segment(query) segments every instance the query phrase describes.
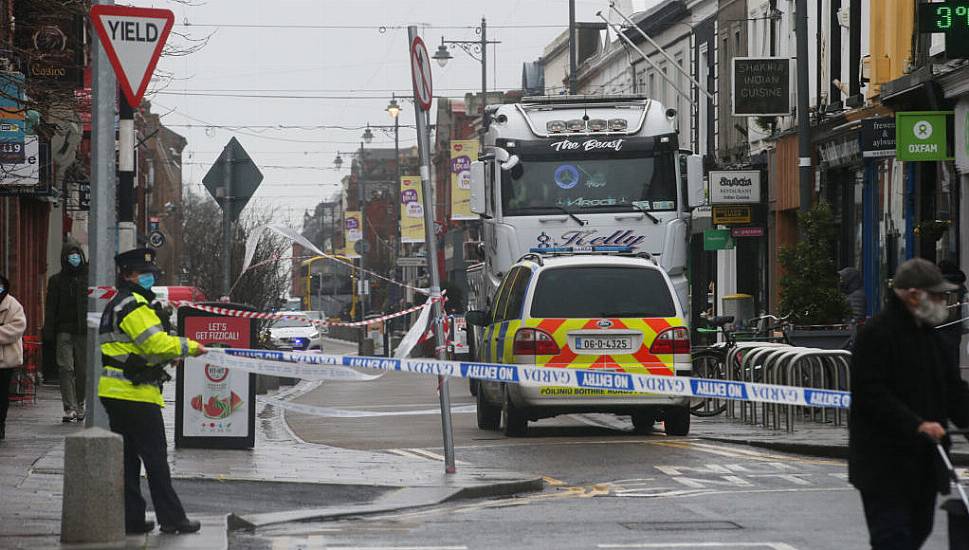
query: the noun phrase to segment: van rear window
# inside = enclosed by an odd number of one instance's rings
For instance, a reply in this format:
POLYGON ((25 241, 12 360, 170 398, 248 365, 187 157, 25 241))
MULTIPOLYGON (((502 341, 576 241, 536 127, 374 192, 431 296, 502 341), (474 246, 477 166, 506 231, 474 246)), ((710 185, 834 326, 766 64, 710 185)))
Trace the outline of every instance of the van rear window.
POLYGON ((531 316, 537 318, 571 318, 624 317, 642 318, 653 317, 672 317, 676 315, 674 299, 662 275, 656 270, 644 268, 605 266, 555 268, 542 271, 536 285, 531 307, 531 316))

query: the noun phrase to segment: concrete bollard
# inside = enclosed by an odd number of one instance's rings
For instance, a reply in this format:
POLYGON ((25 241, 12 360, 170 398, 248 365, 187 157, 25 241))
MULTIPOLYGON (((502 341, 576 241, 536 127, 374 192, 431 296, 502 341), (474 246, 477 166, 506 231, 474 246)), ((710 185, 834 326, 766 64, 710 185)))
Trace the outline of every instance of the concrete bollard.
POLYGON ((64 476, 62 510, 61 541, 65 543, 108 544, 117 543, 123 545, 125 540, 124 515, 123 440, 121 436, 101 428, 91 428, 65 438, 64 476))

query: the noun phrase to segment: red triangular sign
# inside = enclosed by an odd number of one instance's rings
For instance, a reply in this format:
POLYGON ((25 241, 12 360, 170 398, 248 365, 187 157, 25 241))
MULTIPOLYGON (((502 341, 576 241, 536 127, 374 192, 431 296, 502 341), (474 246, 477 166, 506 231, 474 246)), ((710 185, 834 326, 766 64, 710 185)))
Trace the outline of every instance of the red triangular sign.
POLYGON ((170 10, 142 8, 99 4, 91 7, 91 20, 117 76, 118 83, 132 108, 137 108, 148 86, 149 82, 174 22, 174 15, 170 10))

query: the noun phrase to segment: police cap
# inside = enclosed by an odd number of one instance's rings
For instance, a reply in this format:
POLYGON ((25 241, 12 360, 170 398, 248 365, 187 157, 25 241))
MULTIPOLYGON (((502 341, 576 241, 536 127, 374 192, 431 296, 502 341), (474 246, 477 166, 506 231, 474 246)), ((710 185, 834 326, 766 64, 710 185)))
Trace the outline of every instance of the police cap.
POLYGON ((115 261, 118 268, 124 272, 148 272, 159 273, 160 269, 154 264, 156 253, 155 249, 150 248, 138 248, 115 255, 115 261))

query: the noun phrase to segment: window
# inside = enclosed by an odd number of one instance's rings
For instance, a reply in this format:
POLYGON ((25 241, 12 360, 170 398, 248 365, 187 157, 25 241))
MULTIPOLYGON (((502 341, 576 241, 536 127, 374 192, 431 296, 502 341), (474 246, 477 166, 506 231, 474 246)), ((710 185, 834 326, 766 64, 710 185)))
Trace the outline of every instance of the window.
POLYGON ((650 72, 648 75, 648 97, 655 99, 656 97, 656 92, 655 73, 650 72))
MULTIPOLYGON (((698 93, 698 141, 697 154, 706 155, 708 151, 708 119, 709 115, 708 111, 709 101, 706 95, 698 93)), ((709 76, 709 56, 707 43, 699 45, 699 82, 708 92, 709 76)))
POLYGON ((531 276, 531 269, 524 267, 518 267, 512 270, 516 272, 516 276, 510 288, 506 306, 502 318, 499 320, 505 321, 519 319, 522 314, 522 309, 531 276))
POLYGON ((502 316, 507 303, 507 297, 516 273, 516 269, 512 269, 507 273, 502 281, 496 294, 496 298, 490 313, 492 323, 500 322, 502 316))
POLYGON ((541 273, 535 289, 531 307, 531 316, 542 318, 636 317, 643 318, 672 317, 677 314, 671 292, 662 274, 656 269, 633 267, 599 266, 549 268, 541 273))
POLYGON ((308 318, 302 317, 301 318, 289 319, 280 319, 274 322, 271 328, 293 328, 308 327, 312 326, 308 318))

